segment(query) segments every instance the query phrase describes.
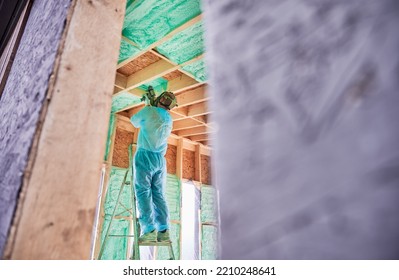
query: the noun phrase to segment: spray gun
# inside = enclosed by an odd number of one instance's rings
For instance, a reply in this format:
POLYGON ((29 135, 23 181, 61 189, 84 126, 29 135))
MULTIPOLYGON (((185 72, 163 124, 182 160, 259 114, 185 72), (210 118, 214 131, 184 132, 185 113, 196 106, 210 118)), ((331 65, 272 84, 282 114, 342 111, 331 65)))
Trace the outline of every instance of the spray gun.
POLYGON ((148 105, 155 106, 155 101, 156 97, 155 92, 152 86, 149 86, 145 94, 142 96, 141 101, 147 102, 145 103, 148 105))

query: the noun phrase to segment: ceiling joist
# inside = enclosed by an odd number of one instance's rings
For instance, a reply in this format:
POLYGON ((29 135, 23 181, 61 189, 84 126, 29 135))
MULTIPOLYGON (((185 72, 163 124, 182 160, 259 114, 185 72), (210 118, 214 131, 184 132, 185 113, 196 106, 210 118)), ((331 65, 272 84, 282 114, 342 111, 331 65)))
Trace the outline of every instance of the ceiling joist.
MULTIPOLYGON (((119 73, 118 73, 116 77, 115 86, 119 88, 118 92, 116 94, 123 91, 128 91, 150 82, 156 79, 171 73, 179 69, 184 66, 192 63, 202 58, 203 54, 199 56, 179 65, 172 63, 164 58, 156 62, 151 64, 143 69, 134 73, 127 77, 119 73)), ((199 83, 196 80, 189 76, 187 80, 190 84, 190 85, 199 83)), ((172 83, 172 87, 174 86, 172 83)), ((179 86, 179 84, 176 85, 179 86)))
POLYGON ((190 140, 197 142, 207 141, 211 138, 210 135, 211 134, 200 134, 198 135, 194 135, 189 137, 190 140))
POLYGON ((173 124, 173 131, 176 131, 189 128, 198 127, 203 125, 204 124, 196 120, 189 118, 191 119, 185 119, 177 121, 176 120, 173 124))
POLYGON ((176 132, 176 135, 184 137, 196 135, 200 135, 203 134, 208 133, 209 129, 208 128, 204 126, 202 126, 198 127, 192 128, 180 130, 176 132))

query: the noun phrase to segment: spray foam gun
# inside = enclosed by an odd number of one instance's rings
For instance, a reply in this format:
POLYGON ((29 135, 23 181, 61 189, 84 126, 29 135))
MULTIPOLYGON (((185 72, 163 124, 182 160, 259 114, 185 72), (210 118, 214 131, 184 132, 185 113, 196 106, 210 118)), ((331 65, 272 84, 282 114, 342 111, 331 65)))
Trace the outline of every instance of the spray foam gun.
POLYGON ((156 97, 155 92, 152 86, 149 86, 145 94, 142 96, 141 101, 147 102, 145 103, 148 105, 155 106, 155 101, 156 97))

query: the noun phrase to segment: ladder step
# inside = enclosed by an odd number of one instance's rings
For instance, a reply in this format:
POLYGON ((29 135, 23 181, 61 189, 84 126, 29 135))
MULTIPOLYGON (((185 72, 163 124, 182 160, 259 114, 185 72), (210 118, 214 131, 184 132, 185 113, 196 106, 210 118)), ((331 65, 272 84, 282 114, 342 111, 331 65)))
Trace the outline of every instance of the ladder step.
POLYGON ((151 242, 145 241, 147 242, 139 242, 139 246, 170 246, 171 244, 171 242, 170 241, 158 242, 151 242))
POLYGON ((134 235, 107 235, 110 237, 134 237, 134 235))

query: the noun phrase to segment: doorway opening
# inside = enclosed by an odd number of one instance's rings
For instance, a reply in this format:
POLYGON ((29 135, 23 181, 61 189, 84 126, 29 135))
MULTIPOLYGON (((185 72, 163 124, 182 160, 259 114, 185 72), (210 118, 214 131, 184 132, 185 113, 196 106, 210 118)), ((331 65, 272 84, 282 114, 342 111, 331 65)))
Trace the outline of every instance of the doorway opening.
MULTIPOLYGON (((104 158, 103 178, 99 193, 96 217, 96 226, 93 237, 92 258, 97 260, 105 239, 108 239, 100 259, 127 259, 131 257, 132 235, 132 205, 128 190, 121 190, 124 173, 131 172, 132 158, 135 152, 139 131, 132 125, 130 118, 146 106, 142 98, 151 86, 157 96, 166 91, 174 92, 178 106, 169 112, 174 122, 165 157, 167 165, 167 176, 165 194, 169 210, 170 222, 170 232, 173 250, 176 259, 217 259, 218 212, 216 184, 213 179, 212 168, 212 136, 215 131, 211 119, 211 111, 208 105, 207 74, 205 62, 204 27, 200 0, 161 1, 151 0, 127 0, 125 16, 121 37, 119 56, 115 79, 107 142, 104 158), (109 238, 107 232, 119 236, 126 235, 130 238, 109 238), (182 221, 196 216, 195 224, 182 221), (194 209, 185 199, 197 201, 194 209), (123 202, 118 201, 116 195, 120 192, 123 202), (108 228, 112 220, 113 229, 108 228), (114 213, 121 214, 115 217, 114 213)), ((167 247, 160 247, 152 250, 149 258, 158 259, 168 259, 167 247)))

